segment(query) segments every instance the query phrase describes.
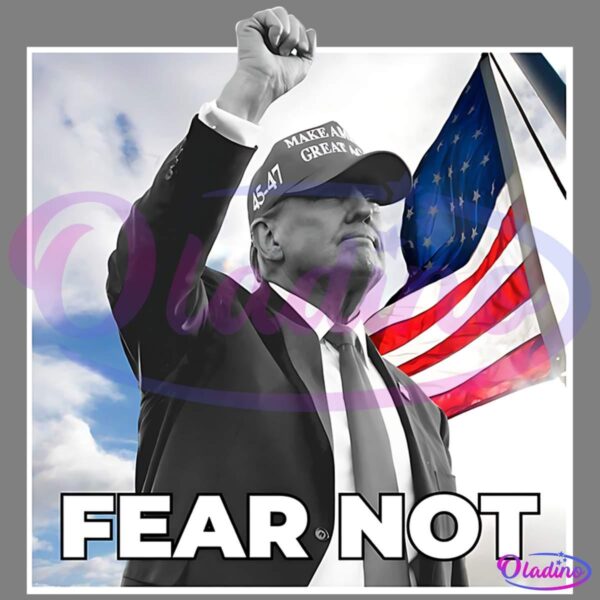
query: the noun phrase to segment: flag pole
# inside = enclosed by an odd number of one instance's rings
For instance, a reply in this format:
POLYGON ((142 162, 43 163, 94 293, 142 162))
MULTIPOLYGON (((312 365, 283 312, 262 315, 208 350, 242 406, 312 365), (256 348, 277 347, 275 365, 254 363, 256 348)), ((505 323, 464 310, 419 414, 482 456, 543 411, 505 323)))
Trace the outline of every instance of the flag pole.
POLYGON ((565 137, 566 137, 566 85, 542 53, 510 53, 513 58, 523 72, 565 137))
POLYGON ((526 126, 554 179, 564 198, 566 199, 566 190, 560 179, 549 158, 526 115, 526 114, 497 61, 493 53, 484 53, 491 57, 499 73, 522 117, 526 126))
POLYGON ((503 107, 495 81, 489 55, 483 55, 480 64, 481 72, 496 132, 501 159, 512 207, 514 219, 522 254, 526 259, 524 263, 526 277, 531 293, 532 301, 541 334, 550 359, 551 373, 555 376, 562 376, 565 371, 565 357, 564 344, 548 292, 536 247, 535 239, 525 198, 524 188, 503 107))

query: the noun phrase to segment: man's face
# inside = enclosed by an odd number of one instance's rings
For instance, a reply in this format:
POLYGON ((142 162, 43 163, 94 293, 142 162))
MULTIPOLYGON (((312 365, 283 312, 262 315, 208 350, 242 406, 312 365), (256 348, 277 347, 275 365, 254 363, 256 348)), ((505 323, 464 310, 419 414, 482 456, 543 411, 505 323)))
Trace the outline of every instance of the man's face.
POLYGON ((293 197, 285 199, 277 217, 276 235, 284 255, 284 269, 290 278, 319 273, 334 275, 334 281, 341 284, 346 281, 349 286, 361 286, 372 287, 383 275, 384 253, 380 232, 380 222, 379 205, 364 195, 358 187, 351 186, 344 197, 293 197))

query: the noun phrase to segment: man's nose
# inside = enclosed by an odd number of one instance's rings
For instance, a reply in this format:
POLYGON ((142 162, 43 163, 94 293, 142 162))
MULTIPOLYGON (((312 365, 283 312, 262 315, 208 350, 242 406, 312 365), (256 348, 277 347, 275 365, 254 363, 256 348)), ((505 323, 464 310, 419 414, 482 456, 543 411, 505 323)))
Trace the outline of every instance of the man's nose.
POLYGON ((348 209, 346 215, 346 220, 348 223, 357 222, 363 222, 370 223, 374 214, 378 212, 379 207, 376 203, 361 195, 362 196, 356 196, 348 200, 348 209))

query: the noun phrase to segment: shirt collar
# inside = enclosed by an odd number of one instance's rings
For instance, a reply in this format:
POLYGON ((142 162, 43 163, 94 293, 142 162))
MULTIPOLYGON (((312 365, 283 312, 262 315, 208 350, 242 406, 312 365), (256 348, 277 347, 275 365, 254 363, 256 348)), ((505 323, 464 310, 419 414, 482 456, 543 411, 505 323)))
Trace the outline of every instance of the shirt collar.
MULTIPOLYGON (((311 303, 273 282, 267 281, 270 287, 284 299, 302 318, 313 330, 321 341, 333 326, 334 322, 322 311, 311 303)), ((360 311, 355 317, 345 325, 354 331, 360 342, 365 356, 367 356, 366 333, 360 311)))

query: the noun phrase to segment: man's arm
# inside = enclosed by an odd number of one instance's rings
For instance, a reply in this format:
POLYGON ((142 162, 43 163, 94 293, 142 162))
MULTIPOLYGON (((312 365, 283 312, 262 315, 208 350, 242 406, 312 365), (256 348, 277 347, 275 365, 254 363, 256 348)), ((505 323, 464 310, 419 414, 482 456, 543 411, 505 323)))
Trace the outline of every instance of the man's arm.
MULTIPOLYGON (((169 333, 196 333, 205 323, 208 305, 207 293, 201 278, 209 253, 221 227, 231 199, 255 150, 235 143, 195 117, 185 138, 170 154, 159 170, 150 189, 134 205, 118 236, 117 247, 109 259, 107 293, 132 367, 138 368, 140 346, 149 341, 150 350, 144 352, 144 368, 163 362, 168 349, 160 347, 169 333)), ((310 67, 316 41, 314 31, 306 31, 297 19, 280 7, 257 13, 250 18, 237 23, 238 62, 236 70, 216 101, 217 108, 256 124, 271 103, 302 80, 310 67)))
MULTIPOLYGON (((464 557, 452 561, 451 585, 457 587, 468 586, 469 584, 465 560, 464 557)), ((451 455, 449 449, 449 421, 444 411, 440 407, 439 409, 441 422, 440 427, 440 435, 444 443, 449 464, 452 465, 451 455)))
POLYGON ((445 413, 442 409, 438 407, 440 415, 440 435, 443 441, 447 456, 450 467, 452 463, 449 447, 449 436, 450 438, 449 429, 449 422, 447 417, 445 413))

